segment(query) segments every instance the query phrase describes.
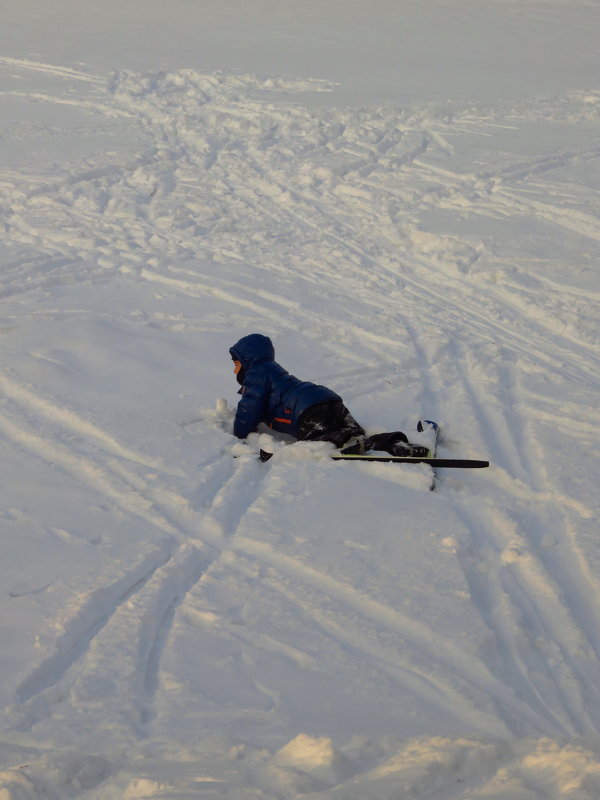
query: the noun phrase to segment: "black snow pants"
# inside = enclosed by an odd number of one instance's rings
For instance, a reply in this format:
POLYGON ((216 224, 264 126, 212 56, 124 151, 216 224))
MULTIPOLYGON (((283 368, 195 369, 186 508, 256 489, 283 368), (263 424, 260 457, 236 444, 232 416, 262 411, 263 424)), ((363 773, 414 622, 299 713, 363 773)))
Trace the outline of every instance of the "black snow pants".
POLYGON ((365 435, 365 431, 357 422, 341 400, 335 400, 310 406, 301 416, 298 427, 300 440, 332 442, 339 449, 353 437, 365 435))

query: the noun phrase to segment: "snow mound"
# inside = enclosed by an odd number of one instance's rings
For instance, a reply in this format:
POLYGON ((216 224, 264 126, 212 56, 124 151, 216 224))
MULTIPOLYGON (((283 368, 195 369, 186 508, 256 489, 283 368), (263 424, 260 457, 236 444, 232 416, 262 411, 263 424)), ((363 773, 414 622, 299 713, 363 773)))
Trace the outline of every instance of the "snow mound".
POLYGON ((351 761, 335 748, 332 741, 329 737, 314 737, 307 734, 300 734, 278 751, 274 760, 279 765, 296 769, 326 783, 333 785, 341 782, 354 771, 351 761))

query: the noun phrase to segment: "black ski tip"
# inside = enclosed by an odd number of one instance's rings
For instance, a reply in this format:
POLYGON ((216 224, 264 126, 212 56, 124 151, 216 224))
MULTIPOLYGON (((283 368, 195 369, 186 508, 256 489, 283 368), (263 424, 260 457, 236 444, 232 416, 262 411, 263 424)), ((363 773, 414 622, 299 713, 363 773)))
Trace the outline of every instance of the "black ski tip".
POLYGON ((420 419, 417 423, 417 432, 425 432, 425 427, 424 423, 430 426, 437 433, 439 431, 439 427, 438 423, 432 420, 426 419, 420 419))
POLYGON ((272 458, 273 454, 273 453, 260 449, 259 457, 261 462, 265 462, 272 458))

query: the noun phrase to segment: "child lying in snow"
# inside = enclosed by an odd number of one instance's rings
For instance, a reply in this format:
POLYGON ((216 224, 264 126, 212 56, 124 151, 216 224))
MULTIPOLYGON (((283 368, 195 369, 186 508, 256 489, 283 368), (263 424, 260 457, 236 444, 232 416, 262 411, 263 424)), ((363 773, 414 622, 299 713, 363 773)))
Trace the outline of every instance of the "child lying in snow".
POLYGON ((234 362, 234 372, 242 388, 234 423, 234 434, 241 440, 263 423, 277 431, 286 433, 300 440, 332 442, 338 449, 350 443, 343 452, 359 453, 371 449, 382 449, 394 455, 420 455, 413 450, 428 450, 415 445, 403 446, 409 441, 402 432, 385 433, 367 438, 364 430, 357 422, 344 404, 340 396, 327 387, 300 380, 290 374, 274 360, 275 354, 273 345, 269 337, 256 333, 241 338, 229 351, 234 362))

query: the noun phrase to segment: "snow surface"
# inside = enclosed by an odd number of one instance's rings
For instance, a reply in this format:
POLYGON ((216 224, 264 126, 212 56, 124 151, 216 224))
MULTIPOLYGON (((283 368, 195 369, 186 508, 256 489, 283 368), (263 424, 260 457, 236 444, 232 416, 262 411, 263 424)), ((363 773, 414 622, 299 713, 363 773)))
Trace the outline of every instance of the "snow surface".
POLYGON ((600 162, 600 4, 595 0, 194 0, 43 0, 4 0, 0 12, 0 454, 2 558, 0 562, 0 799, 226 798, 352 800, 597 800, 600 796, 600 543, 598 539, 600 162), (489 471, 440 471, 432 493, 429 467, 331 462, 323 445, 286 445, 262 432, 239 444, 230 433, 237 392, 227 348, 253 330, 272 335, 280 362, 295 374, 333 386, 368 430, 412 430, 420 415, 439 420, 444 431, 440 454, 490 459, 489 471), (277 451, 267 465, 255 453, 264 443, 277 451))

